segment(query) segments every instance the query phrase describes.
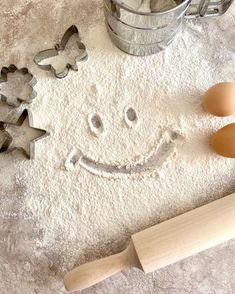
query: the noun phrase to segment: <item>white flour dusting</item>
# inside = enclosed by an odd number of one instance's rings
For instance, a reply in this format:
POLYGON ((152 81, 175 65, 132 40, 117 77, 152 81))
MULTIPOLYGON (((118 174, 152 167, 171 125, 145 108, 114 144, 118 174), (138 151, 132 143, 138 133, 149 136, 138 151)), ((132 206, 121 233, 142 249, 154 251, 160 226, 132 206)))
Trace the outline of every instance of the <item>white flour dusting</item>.
MULTIPOLYGON (((65 293, 62 284, 62 275, 76 265, 122 250, 129 241, 131 234, 140 230, 235 191, 234 160, 222 158, 211 152, 208 142, 210 135, 219 128, 235 120, 235 116, 227 118, 217 118, 203 112, 200 105, 202 93, 215 83, 235 80, 235 30, 234 6, 224 17, 203 21, 187 22, 184 31, 166 51, 150 57, 137 58, 123 53, 112 44, 105 29, 100 2, 79 1, 80 9, 76 10, 78 0, 68 2, 60 0, 53 7, 45 1, 36 1, 25 19, 26 24, 34 22, 33 28, 23 40, 21 30, 16 33, 17 43, 9 34, 0 50, 9 49, 7 54, 4 50, 5 62, 21 57, 19 64, 29 55, 28 65, 38 80, 35 90, 39 93, 29 108, 34 113, 34 126, 49 131, 51 136, 36 142, 36 160, 27 162, 18 152, 1 156, 0 165, 1 189, 0 193, 1 235, 0 269, 3 274, 0 280, 0 292, 4 294, 39 293, 50 294, 65 293), (50 72, 45 72, 33 65, 32 58, 38 51, 52 47, 55 39, 60 40, 63 31, 73 23, 79 26, 82 40, 88 48, 89 60, 80 64, 79 72, 70 72, 66 79, 56 80, 50 72), (137 163, 144 164, 158 145, 163 130, 179 134, 183 142, 175 144, 171 154, 147 176, 140 174, 133 177, 124 174, 112 177, 95 173, 77 164, 81 154, 95 163, 118 167, 127 166, 131 168, 137 163), (102 122, 103 130, 94 134, 90 129, 87 118, 90 113, 97 114, 102 122), (125 108, 131 105, 138 118, 138 122, 130 127, 125 122, 125 108), (29 42, 32 33, 35 41, 25 49, 25 42, 29 42), (52 24, 57 28, 58 21, 60 29, 53 29, 52 24)), ((203 261, 190 261, 159 272, 145 276, 136 270, 122 272, 111 279, 83 292, 90 293, 130 293, 171 293, 158 289, 173 286, 173 293, 198 293, 196 286, 202 289, 202 293, 210 293, 219 288, 226 289, 233 279, 233 271, 223 269, 223 279, 219 279, 221 272, 217 265, 223 261, 216 262, 207 262, 207 266, 214 266, 210 281, 200 284, 201 279, 194 276, 206 270, 203 261), (222 281, 219 287, 214 281, 222 281), (182 283, 181 273, 185 279, 182 283)), ((1 120, 9 118, 13 110, 0 108, 1 120)), ((234 250, 230 249, 230 260, 234 260, 234 250)), ((3 10, 8 15, 9 7, 3 10)), ((3 25, 1 31, 8 31, 3 25)))
POLYGON ((176 6, 176 2, 173 0, 124 0, 119 2, 124 5, 124 6, 136 11, 143 12, 147 12, 156 11, 160 12, 168 10, 173 8, 176 6))

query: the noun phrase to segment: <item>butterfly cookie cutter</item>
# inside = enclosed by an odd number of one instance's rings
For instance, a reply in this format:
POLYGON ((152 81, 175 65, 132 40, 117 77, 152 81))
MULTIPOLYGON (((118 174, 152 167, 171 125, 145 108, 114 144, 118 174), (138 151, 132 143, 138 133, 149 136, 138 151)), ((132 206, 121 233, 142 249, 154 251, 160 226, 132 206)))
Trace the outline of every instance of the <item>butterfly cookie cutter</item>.
POLYGON ((2 132, 5 137, 1 146, 0 147, 0 153, 7 153, 11 152, 15 150, 19 150, 26 158, 30 159, 34 159, 35 157, 35 142, 41 139, 46 137, 50 135, 49 134, 48 132, 42 129, 36 128, 33 127, 33 120, 32 113, 30 112, 26 109, 24 109, 17 121, 14 123, 10 122, 6 122, 0 121, 0 132, 2 132), (22 125, 23 125, 26 120, 27 120, 27 125, 36 132, 40 134, 29 142, 27 148, 22 146, 20 146, 19 140, 14 141, 18 135, 26 135, 23 130, 21 130, 22 125), (11 129, 15 129, 14 133, 15 137, 12 136, 11 129))
POLYGON ((78 62, 86 61, 88 57, 88 56, 85 45, 82 43, 80 37, 79 32, 76 26, 72 25, 73 26, 69 27, 62 37, 61 42, 55 45, 55 48, 51 49, 49 49, 39 52, 34 58, 34 62, 42 69, 48 71, 52 71, 57 78, 63 78, 67 76, 70 69, 75 70, 73 71, 78 71, 78 62), (55 68, 50 64, 40 64, 43 60, 48 59, 48 58, 58 56, 60 51, 64 51, 69 40, 73 35, 77 35, 77 40, 76 42, 78 51, 78 55, 76 56, 73 64, 67 63, 63 71, 58 73, 57 73, 55 68))
POLYGON ((24 76, 28 77, 28 81, 27 83, 31 89, 31 93, 28 95, 26 99, 22 99, 21 97, 15 97, 15 102, 10 102, 8 97, 3 94, 0 94, 0 101, 5 103, 13 107, 19 107, 23 102, 28 104, 32 102, 32 101, 37 95, 36 91, 34 91, 33 87, 36 85, 37 81, 35 77, 29 72, 27 68, 23 67, 25 68, 18 69, 14 64, 12 64, 8 67, 4 67, 1 69, 0 78, 0 85, 8 82, 8 74, 12 73, 13 74, 16 72, 20 73, 23 77, 24 76))

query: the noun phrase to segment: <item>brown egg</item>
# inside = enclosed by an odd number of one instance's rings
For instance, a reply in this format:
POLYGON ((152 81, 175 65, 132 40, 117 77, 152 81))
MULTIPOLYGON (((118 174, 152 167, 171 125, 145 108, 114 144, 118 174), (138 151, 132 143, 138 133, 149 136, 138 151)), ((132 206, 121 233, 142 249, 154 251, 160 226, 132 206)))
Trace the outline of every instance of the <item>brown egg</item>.
POLYGON ((235 123, 233 123, 226 126, 221 129, 216 133, 212 136, 211 141, 211 146, 214 151, 220 155, 230 158, 235 158, 235 123))
POLYGON ((204 96, 203 102, 202 105, 205 111, 206 111, 214 115, 222 117, 227 116, 234 114, 235 114, 235 83, 223 82, 225 83, 220 83, 215 85, 208 90, 204 96))

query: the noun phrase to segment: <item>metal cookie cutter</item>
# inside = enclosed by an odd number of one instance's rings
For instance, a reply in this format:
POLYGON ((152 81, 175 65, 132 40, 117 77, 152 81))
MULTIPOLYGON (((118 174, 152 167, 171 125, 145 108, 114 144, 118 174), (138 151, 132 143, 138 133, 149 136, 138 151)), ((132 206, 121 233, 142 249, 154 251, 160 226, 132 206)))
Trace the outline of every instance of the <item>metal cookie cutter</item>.
POLYGON ((82 43, 80 38, 78 28, 74 25, 73 25, 67 29, 62 38, 61 43, 55 45, 55 48, 51 49, 48 49, 40 52, 35 56, 34 61, 41 69, 48 71, 52 71, 57 78, 63 78, 67 76, 70 68, 71 69, 75 71, 78 71, 78 62, 85 61, 88 57, 85 45, 82 43), (65 50, 67 44, 72 35, 76 35, 77 37, 77 42, 78 53, 77 58, 76 56, 73 64, 67 63, 65 68, 62 72, 58 73, 57 73, 55 68, 50 64, 46 64, 44 65, 40 64, 40 62, 51 57, 59 56, 59 52, 65 50))
POLYGON ((4 83, 7 83, 8 79, 8 74, 11 73, 19 72, 21 75, 29 77, 28 78, 28 82, 27 82, 31 89, 31 92, 27 99, 23 99, 20 97, 15 97, 15 102, 11 102, 10 103, 9 98, 2 94, 0 94, 0 101, 4 102, 13 107, 18 107, 23 102, 30 104, 32 101, 37 95, 36 91, 34 91, 33 87, 36 85, 37 81, 33 75, 29 72, 27 68, 23 68, 19 69, 14 65, 12 64, 8 67, 4 67, 1 69, 0 80, 0 85, 4 83))
POLYGON ((2 122, 0 122, 0 132, 1 132, 5 135, 5 139, 0 147, 0 153, 7 152, 11 152, 17 149, 21 151, 28 159, 34 159, 35 157, 35 142, 39 140, 48 136, 50 135, 47 131, 33 127, 33 120, 32 115, 26 108, 22 113, 18 119, 16 123, 2 122), (26 122, 27 123, 27 127, 28 127, 38 133, 39 134, 32 139, 31 139, 27 145, 27 146, 28 147, 20 145, 22 144, 20 138, 28 136, 25 132, 22 127, 25 123, 26 122))

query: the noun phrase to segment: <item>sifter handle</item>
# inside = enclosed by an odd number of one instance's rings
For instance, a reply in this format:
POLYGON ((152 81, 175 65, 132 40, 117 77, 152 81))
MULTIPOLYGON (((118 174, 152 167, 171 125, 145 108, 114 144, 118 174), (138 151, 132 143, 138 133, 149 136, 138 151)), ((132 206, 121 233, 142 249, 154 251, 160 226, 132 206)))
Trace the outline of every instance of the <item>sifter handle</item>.
POLYGON ((189 19, 193 18, 202 17, 219 16, 225 13, 231 5, 232 4, 234 0, 218 0, 214 1, 208 0, 202 0, 198 2, 200 3, 192 3, 190 4, 186 13, 185 17, 189 19))

